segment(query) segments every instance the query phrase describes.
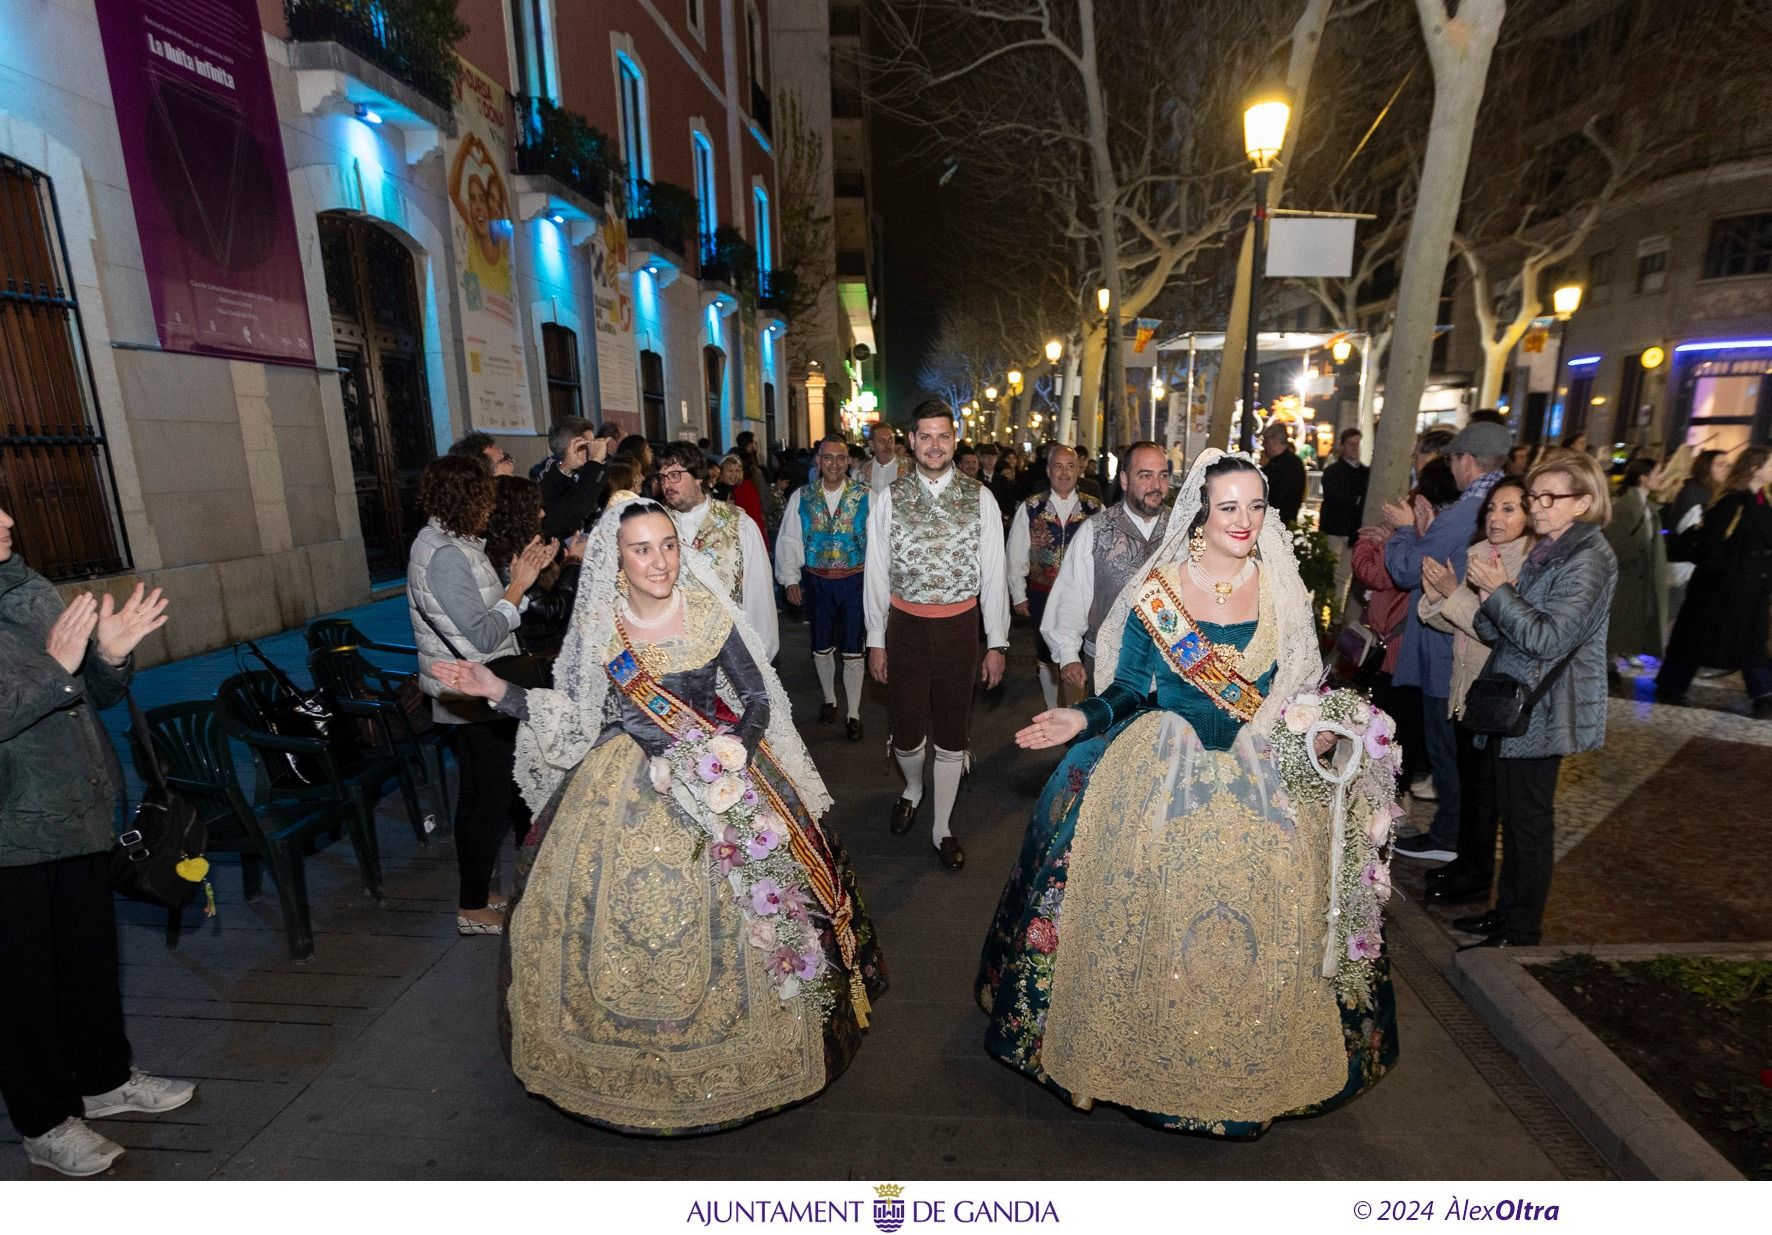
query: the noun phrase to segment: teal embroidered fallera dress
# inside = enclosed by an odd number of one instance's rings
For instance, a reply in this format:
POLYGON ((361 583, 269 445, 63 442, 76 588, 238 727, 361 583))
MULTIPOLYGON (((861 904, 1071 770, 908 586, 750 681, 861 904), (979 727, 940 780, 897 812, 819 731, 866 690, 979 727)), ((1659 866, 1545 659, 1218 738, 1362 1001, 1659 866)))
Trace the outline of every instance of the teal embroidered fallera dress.
MULTIPOLYGON (((1062 945, 1084 937, 1083 925, 1062 923, 1073 840, 1087 795, 1092 792, 1091 777, 1116 738, 1157 710, 1178 715, 1199 739, 1193 751, 1228 752, 1245 727, 1170 668, 1134 613, 1128 617, 1115 682, 1102 694, 1078 705, 1089 722, 1047 783, 1035 809, 1017 863, 1008 880, 983 950, 977 982, 978 999, 990 1018, 985 1043, 990 1054, 1069 1101, 1080 1100, 1045 1071, 1042 1056, 1056 961, 1062 945)), ((1346 1058, 1345 1085, 1317 1101, 1248 1119, 1227 1119, 1207 1111, 1148 1111, 1127 1100, 1115 1102, 1136 1120, 1161 1129, 1237 1137, 1257 1136, 1276 1118, 1316 1114, 1347 1101, 1373 1084, 1397 1059, 1395 1006, 1386 957, 1380 956, 1371 1006, 1363 1010, 1337 1005, 1346 1058)), ((1194 622, 1208 641, 1247 650, 1258 623, 1225 625, 1194 622)), ((1248 798, 1252 776, 1211 773, 1220 788, 1195 786, 1192 799, 1215 802, 1236 792, 1248 798)), ((1257 968, 1226 974, 1221 967, 1196 984, 1204 1001, 1231 984, 1260 980, 1257 968)), ((1226 911, 1208 891, 1199 918, 1226 911)), ((1149 721, 1128 739, 1148 748, 1152 730, 1149 721)), ((1275 674, 1272 666, 1254 683, 1265 695, 1275 674)), ((1259 819, 1256 826, 1292 830, 1276 811, 1274 824, 1259 819)), ((1162 880, 1185 884, 1186 873, 1165 872, 1162 880)), ((1177 1044, 1173 1054, 1184 1059, 1187 1044, 1177 1044)), ((1321 934, 1311 938, 1320 955, 1321 934)), ((1310 910, 1320 918, 1323 901, 1310 910)), ((1244 759, 1255 748, 1243 743, 1244 759)), ((1188 941, 1173 946, 1185 954, 1188 941)), ((1174 967, 1188 968, 1186 956, 1174 967)), ((1092 937, 1087 946, 1105 946, 1092 937)), ((1324 998, 1334 999, 1326 982, 1324 998)))

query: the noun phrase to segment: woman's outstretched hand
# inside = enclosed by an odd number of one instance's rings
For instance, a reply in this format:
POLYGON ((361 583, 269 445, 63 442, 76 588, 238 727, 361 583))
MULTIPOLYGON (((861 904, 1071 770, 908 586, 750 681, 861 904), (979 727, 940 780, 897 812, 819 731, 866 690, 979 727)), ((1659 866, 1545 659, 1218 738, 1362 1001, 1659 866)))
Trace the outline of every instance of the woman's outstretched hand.
POLYGON ((430 673, 446 687, 461 694, 484 699, 496 705, 504 696, 508 684, 482 664, 464 661, 436 661, 431 666, 430 673))
POLYGON ((1059 708, 1043 712, 1034 717, 1030 725, 1018 731, 1015 736, 1016 744, 1024 749, 1043 749, 1066 743, 1082 732, 1087 724, 1083 714, 1075 708, 1059 708))

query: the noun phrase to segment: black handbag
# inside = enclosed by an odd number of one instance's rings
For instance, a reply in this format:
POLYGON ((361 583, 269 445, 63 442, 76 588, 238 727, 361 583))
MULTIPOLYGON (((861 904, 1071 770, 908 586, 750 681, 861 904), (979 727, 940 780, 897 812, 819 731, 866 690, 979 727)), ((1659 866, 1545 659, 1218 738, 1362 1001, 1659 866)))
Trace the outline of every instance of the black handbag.
POLYGON ((1572 650, 1529 691, 1521 681, 1507 674, 1485 672, 1472 682, 1465 696, 1460 722, 1472 733, 1497 737, 1519 737, 1525 733, 1529 725, 1531 711, 1573 657, 1572 650))
POLYGON ((206 827, 193 804, 169 789, 145 719, 132 695, 128 695, 132 740, 142 755, 141 766, 150 779, 129 826, 118 836, 111 854, 111 885, 115 892, 128 898, 175 911, 189 904, 206 884, 207 865, 194 880, 179 872, 179 866, 188 860, 202 858, 206 847, 206 827))
MULTIPOLYGON (((537 689, 550 687, 552 683, 551 664, 543 658, 528 652, 520 652, 483 662, 486 668, 502 680, 525 689, 537 689)), ((422 606, 414 606, 420 617, 457 661, 470 661, 474 659, 464 655, 423 610, 422 606)))
MULTIPOLYGON (((279 736, 318 739, 329 742, 338 756, 347 760, 357 752, 347 726, 335 724, 330 709, 320 691, 305 691, 298 687, 285 671, 262 652, 253 641, 247 640, 235 645, 236 660, 243 672, 246 668, 246 651, 250 652, 279 683, 284 693, 276 698, 270 698, 253 686, 255 700, 270 732, 279 736), (352 749, 339 750, 341 740, 352 749)), ((305 785, 315 785, 327 780, 317 755, 287 753, 280 756, 296 780, 305 785)))

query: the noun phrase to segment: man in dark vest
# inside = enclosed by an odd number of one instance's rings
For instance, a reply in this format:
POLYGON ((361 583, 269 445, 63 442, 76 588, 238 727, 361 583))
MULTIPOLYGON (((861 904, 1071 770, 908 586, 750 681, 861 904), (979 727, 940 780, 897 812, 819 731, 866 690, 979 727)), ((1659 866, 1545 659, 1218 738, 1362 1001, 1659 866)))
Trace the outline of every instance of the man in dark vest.
POLYGON ((1161 446, 1144 440, 1129 447, 1121 474, 1125 495, 1123 500, 1088 519, 1071 539, 1048 600, 1039 632, 1068 686, 1087 690, 1092 675, 1095 639, 1100 624, 1126 584, 1137 575, 1162 542, 1170 513, 1166 500, 1170 486, 1170 462, 1161 446))
MULTIPOLYGON (((1035 494, 1017 506, 1007 538, 1007 579, 1014 613, 1031 618, 1037 632, 1068 547, 1088 519, 1102 511, 1101 501, 1078 492, 1079 454, 1070 446, 1059 444, 1051 446, 1045 462, 1050 488, 1035 494)), ((1036 651, 1039 677, 1047 709, 1059 707, 1059 668, 1045 640, 1036 634, 1036 651)))

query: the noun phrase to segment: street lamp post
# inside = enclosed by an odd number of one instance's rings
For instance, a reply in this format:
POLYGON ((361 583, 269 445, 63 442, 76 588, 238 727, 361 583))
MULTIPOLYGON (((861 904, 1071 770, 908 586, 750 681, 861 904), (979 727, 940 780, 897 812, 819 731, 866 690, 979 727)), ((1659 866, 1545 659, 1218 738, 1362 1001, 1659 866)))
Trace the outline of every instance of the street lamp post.
POLYGON ((1245 111, 1245 150, 1252 163, 1255 195, 1249 304, 1242 393, 1242 415, 1239 434, 1239 448, 1247 453, 1253 447, 1255 373, 1258 362, 1259 295, 1265 259, 1269 183, 1274 165, 1283 146, 1290 113, 1290 104, 1284 92, 1269 92, 1252 101, 1245 111))
MULTIPOLYGON (((1552 374, 1551 401, 1553 412, 1562 401, 1561 373, 1566 340, 1567 324, 1579 308, 1584 289, 1578 284, 1567 284, 1558 287, 1552 291, 1552 302, 1554 315, 1559 324, 1556 356, 1552 374)), ((1564 406, 1557 424, 1557 433, 1561 432, 1568 418, 1568 408, 1564 406)))

